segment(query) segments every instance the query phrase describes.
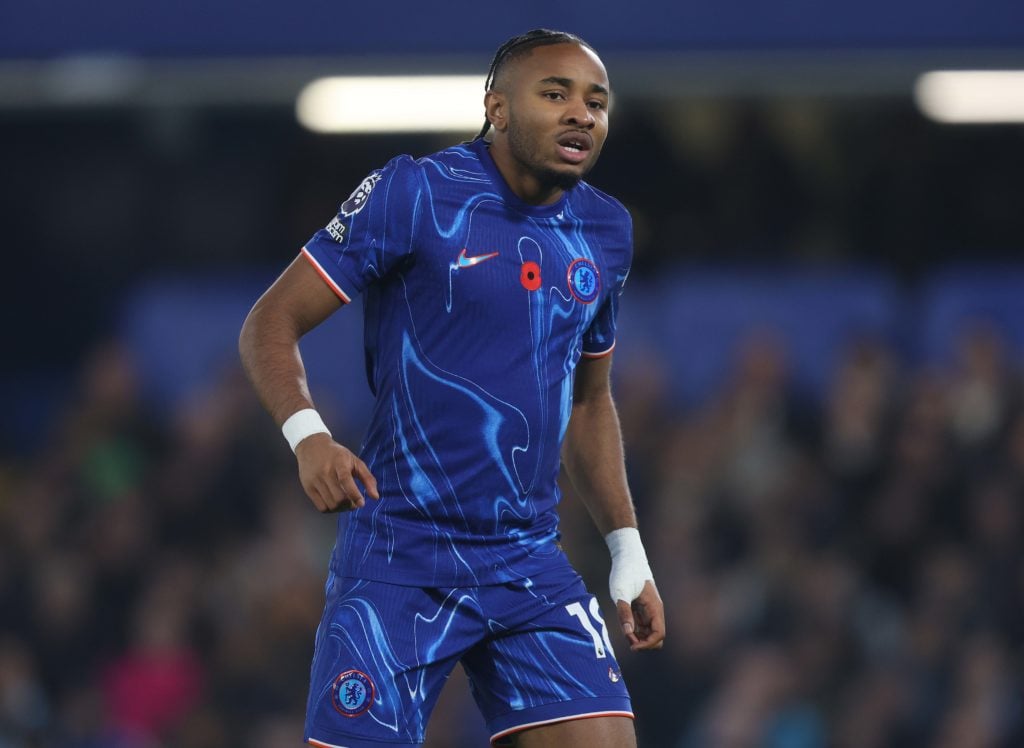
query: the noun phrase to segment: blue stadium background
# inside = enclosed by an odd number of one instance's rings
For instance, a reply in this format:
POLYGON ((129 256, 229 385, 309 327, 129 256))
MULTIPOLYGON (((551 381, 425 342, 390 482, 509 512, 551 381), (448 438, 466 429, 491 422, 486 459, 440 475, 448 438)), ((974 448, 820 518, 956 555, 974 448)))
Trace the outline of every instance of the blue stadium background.
MULTIPOLYGON (((510 35, 540 25, 573 29, 603 53, 617 95, 611 138, 591 181, 624 200, 636 218, 636 264, 623 301, 615 375, 635 499, 669 615, 669 642, 658 656, 624 656, 643 747, 1012 746, 1024 745, 1024 555, 1024 387, 1024 129, 1019 125, 948 127, 918 113, 910 95, 917 74, 934 68, 1024 68, 1024 6, 1007 1, 978 3, 685 3, 479 5, 177 2, 52 2, 0 7, 0 193, 6 249, 0 291, 5 333, 0 385, 0 746, 286 746, 299 744, 309 656, 333 525, 303 499, 286 447, 240 378, 235 350, 238 327, 255 298, 368 171, 399 152, 425 154, 460 136, 320 136, 294 122, 293 98, 303 83, 325 72, 484 72, 494 48, 510 35)), ((357 443, 370 403, 361 363, 359 310, 346 309, 303 341, 314 393, 338 435, 357 443)), ((430 747, 483 745, 483 728, 457 672, 432 724, 430 747)), ((605 588, 607 555, 570 491, 562 509, 566 546, 595 592, 605 588)))

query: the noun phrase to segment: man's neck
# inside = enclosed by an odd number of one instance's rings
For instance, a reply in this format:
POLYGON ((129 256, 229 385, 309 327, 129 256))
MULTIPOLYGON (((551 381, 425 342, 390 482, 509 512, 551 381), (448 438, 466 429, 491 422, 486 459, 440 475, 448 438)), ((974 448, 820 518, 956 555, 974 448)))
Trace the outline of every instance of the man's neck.
POLYGON ((509 188, 514 194, 528 204, 540 206, 550 205, 558 201, 565 191, 560 187, 542 182, 537 176, 526 169, 520 162, 515 159, 507 145, 503 140, 489 142, 489 151, 499 172, 509 188))

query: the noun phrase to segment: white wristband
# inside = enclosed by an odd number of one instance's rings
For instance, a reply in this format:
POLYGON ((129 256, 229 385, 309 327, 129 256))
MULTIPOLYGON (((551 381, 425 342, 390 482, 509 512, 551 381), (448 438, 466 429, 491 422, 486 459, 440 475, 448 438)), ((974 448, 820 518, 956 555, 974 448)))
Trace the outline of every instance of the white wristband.
POLYGON ((608 533, 604 538, 611 554, 612 564, 609 580, 609 586, 612 602, 621 600, 630 603, 639 596, 647 580, 653 581, 653 575, 638 530, 631 527, 626 527, 608 533))
POLYGON ((314 434, 321 433, 331 434, 317 411, 311 408, 307 408, 298 411, 289 417, 282 426, 282 431, 293 452, 301 441, 314 434))

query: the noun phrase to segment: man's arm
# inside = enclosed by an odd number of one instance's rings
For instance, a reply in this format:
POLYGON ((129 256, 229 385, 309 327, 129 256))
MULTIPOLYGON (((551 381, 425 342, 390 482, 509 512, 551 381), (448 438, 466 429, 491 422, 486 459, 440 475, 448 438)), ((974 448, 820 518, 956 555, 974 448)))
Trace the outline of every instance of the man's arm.
MULTIPOLYGON (((563 448, 563 461, 569 477, 584 502, 600 533, 607 538, 609 534, 624 528, 636 528, 636 517, 626 478, 623 447, 619 420, 612 396, 610 380, 611 354, 597 359, 582 359, 577 368, 573 397, 573 408, 563 448)), ((637 587, 643 587, 633 600, 615 599, 619 619, 633 650, 661 648, 665 633, 663 604, 652 579, 635 579, 637 587)), ((618 560, 614 551, 612 576, 646 574, 646 560, 639 546, 643 569, 632 568, 628 558, 624 568, 615 568, 618 560)))
MULTIPOLYGON (((239 339, 239 351, 244 369, 262 403, 280 428, 296 411, 314 408, 297 342, 301 337, 326 319, 340 307, 341 302, 318 275, 309 262, 300 254, 255 304, 244 322, 239 339)), ((325 433, 315 433, 301 440, 295 447, 301 484, 312 502, 322 512, 342 511, 362 507, 364 499, 355 482, 357 477, 372 498, 379 498, 375 479, 364 462, 325 433)))

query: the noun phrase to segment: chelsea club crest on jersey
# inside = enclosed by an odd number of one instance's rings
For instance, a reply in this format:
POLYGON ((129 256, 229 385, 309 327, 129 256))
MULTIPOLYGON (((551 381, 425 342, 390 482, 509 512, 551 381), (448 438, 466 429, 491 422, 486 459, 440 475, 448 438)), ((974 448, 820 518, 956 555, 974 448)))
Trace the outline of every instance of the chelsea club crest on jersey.
POLYGON ((583 258, 578 258, 571 263, 568 270, 568 285, 573 296, 579 301, 585 304, 590 304, 596 299, 600 291, 600 278, 596 265, 590 260, 583 258))

